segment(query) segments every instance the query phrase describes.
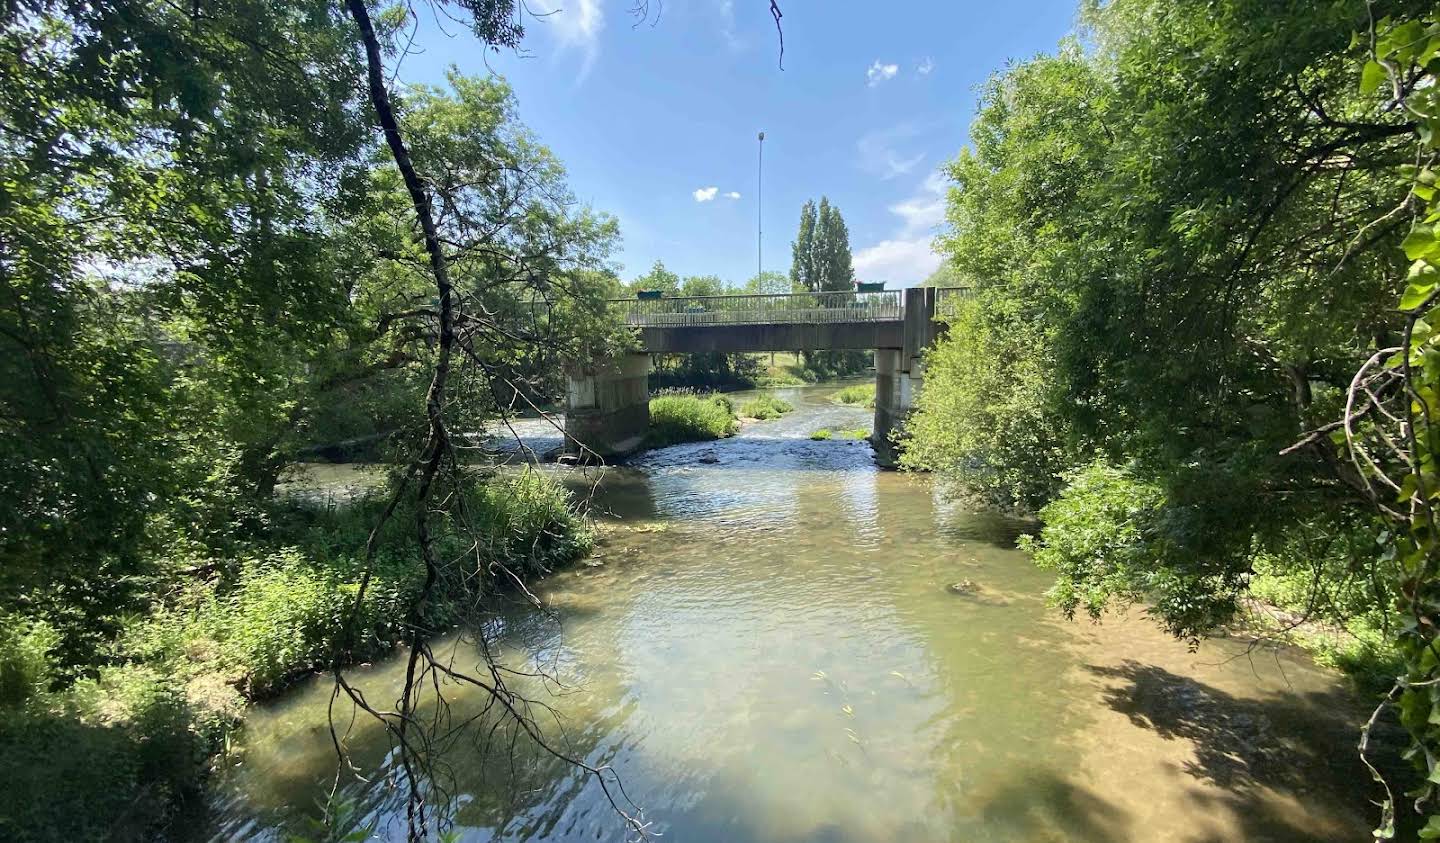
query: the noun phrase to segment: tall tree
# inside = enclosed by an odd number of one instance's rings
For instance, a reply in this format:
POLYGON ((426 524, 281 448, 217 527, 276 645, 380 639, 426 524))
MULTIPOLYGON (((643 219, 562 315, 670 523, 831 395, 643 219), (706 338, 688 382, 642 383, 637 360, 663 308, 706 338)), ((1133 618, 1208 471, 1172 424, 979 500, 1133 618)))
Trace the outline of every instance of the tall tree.
POLYGON ((814 292, 820 289, 814 249, 816 240, 817 210, 813 200, 807 200, 802 209, 797 237, 792 243, 792 261, 790 275, 792 286, 796 289, 814 292))
POLYGON ((822 196, 819 208, 812 252, 818 291, 849 291, 854 289, 854 272, 847 226, 839 210, 822 196))

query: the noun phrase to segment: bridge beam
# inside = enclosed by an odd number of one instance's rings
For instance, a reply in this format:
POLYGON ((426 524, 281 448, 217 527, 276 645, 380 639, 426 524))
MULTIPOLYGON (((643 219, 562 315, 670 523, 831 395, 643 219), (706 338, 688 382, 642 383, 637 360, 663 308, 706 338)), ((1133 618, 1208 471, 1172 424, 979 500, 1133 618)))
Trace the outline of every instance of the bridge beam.
POLYGON ((642 448, 649 426, 649 400, 647 379, 651 366, 650 354, 638 353, 575 368, 567 373, 569 378, 565 421, 566 452, 578 455, 582 451, 603 457, 623 456, 642 448))

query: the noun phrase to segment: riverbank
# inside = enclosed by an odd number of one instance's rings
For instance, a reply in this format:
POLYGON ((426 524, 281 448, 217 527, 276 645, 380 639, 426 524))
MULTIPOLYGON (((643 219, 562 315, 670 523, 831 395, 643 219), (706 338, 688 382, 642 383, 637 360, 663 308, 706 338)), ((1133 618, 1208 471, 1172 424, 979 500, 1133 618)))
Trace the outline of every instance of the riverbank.
MULTIPOLYGON (((413 552, 414 513, 401 506, 378 537, 376 560, 361 598, 366 541, 385 503, 375 495, 350 490, 345 501, 297 497, 280 500, 267 514, 268 528, 231 557, 187 559, 192 581, 115 635, 111 665, 63 690, 50 690, 59 674, 48 658, 55 636, 40 623, 7 623, 2 660, 7 715, 0 727, 0 811, 0 829, 6 840, 145 840, 203 780, 212 757, 223 763, 251 703, 270 699, 297 680, 327 667, 345 649, 354 662, 383 656, 405 639, 424 577, 413 552)), ((490 475, 468 493, 466 530, 442 521, 435 527, 435 550, 442 558, 463 560, 477 542, 486 557, 465 570, 448 570, 439 578, 419 622, 436 635, 465 620, 483 592, 504 588, 489 566, 503 566, 521 580, 536 579, 590 552, 594 536, 559 484, 547 474, 528 470, 490 475)))

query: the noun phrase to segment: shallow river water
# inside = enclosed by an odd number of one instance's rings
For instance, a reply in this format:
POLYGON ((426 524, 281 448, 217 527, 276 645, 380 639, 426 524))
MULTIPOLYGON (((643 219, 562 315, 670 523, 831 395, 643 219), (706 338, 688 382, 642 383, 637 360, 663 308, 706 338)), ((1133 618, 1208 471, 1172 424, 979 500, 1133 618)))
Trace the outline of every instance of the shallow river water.
MULTIPOLYGON (((526 689, 555 707, 546 732, 575 756, 613 766, 653 829, 672 841, 1322 841, 1367 839, 1371 794, 1353 749, 1362 711, 1335 676, 1290 653, 1217 639, 1192 652, 1134 611, 1098 625, 1061 619, 1043 603, 1050 578, 1013 547, 1020 523, 946 503, 928 478, 876 470, 866 442, 807 438, 816 429, 869 427, 869 411, 832 404, 833 386, 779 391, 799 408, 779 421, 751 424, 736 439, 662 449, 606 474, 594 498, 603 537, 595 558, 538 585, 553 615, 517 607, 501 613, 508 664, 546 666, 567 686, 553 697, 533 682, 526 689)), ((485 746, 476 728, 450 742, 444 772, 461 840, 621 840, 626 833, 592 778, 499 739, 485 746)), ((326 715, 332 683, 322 676, 250 716, 239 761, 219 775, 211 807, 213 840, 280 840, 319 810, 337 775, 326 715)), ((358 720, 349 740, 368 783, 342 776, 342 791, 382 839, 404 839, 403 795, 392 785, 394 756, 378 729, 358 720)), ((357 674, 372 700, 394 700, 402 665, 382 662, 357 674)), ((452 723, 476 711, 478 696, 453 687, 452 723)), ((473 666, 473 648, 454 637, 437 646, 473 666)), ((335 467, 315 476, 335 486, 354 481, 355 472, 335 467)), ((596 478, 577 471, 569 478, 578 488, 596 478)))

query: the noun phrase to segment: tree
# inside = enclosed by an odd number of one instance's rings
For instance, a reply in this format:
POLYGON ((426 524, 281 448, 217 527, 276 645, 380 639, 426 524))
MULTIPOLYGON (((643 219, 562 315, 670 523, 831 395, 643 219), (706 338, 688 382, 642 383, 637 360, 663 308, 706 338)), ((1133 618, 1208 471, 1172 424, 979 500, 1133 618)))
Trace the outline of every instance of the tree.
MULTIPOLYGON (((851 291, 855 289, 853 265, 847 227, 840 212, 823 195, 818 206, 809 199, 802 208, 800 224, 796 239, 792 244, 791 283, 797 289, 815 293, 851 291)), ((831 373, 842 373, 859 370, 866 365, 867 355, 863 352, 811 352, 806 352, 807 365, 831 373)), ((844 302, 839 297, 829 296, 822 300, 823 306, 838 306, 844 302)))
POLYGON ((657 259, 649 272, 634 279, 629 286, 632 291, 650 290, 661 291, 666 297, 672 297, 680 295, 681 285, 681 278, 666 268, 662 260, 657 259))
POLYGON ((687 296, 715 296, 724 295, 730 292, 728 286, 725 281, 714 275, 690 276, 685 279, 680 288, 680 295, 687 296))
POLYGON ((792 242, 792 262, 790 272, 791 286, 798 290, 817 291, 821 289, 815 246, 816 242, 817 212, 815 203, 808 199, 802 208, 797 238, 792 242))
POLYGON ((743 290, 748 293, 767 295, 788 294, 796 291, 790 278, 786 274, 770 271, 766 271, 747 280, 743 290))
POLYGON ((818 213, 812 250, 816 289, 822 291, 852 291, 856 287, 847 227, 838 208, 831 205, 826 197, 822 197, 818 213))

